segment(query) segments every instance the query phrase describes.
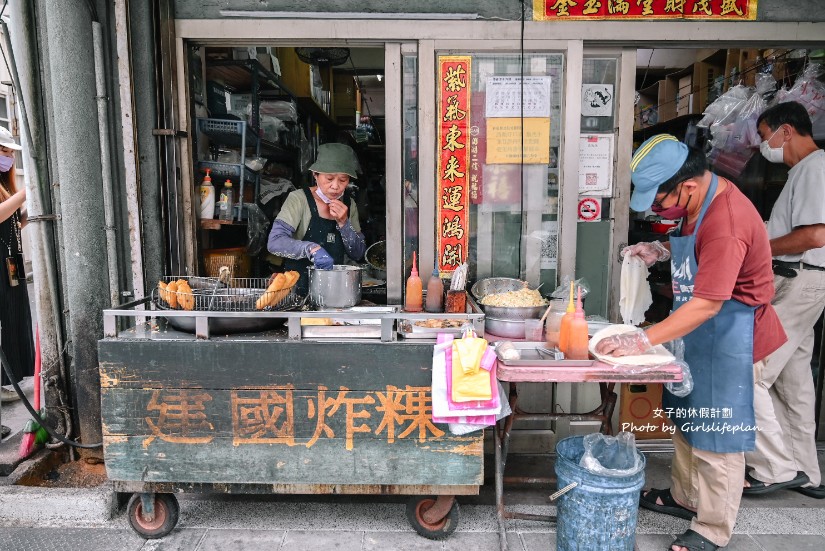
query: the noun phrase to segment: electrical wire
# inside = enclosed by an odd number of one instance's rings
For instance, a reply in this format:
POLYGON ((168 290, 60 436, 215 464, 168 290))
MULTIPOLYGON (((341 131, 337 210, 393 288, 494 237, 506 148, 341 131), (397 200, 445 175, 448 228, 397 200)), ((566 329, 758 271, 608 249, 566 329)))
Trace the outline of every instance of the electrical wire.
MULTIPOLYGON (((777 61, 780 61, 789 56, 793 50, 788 51, 788 52, 775 56, 770 60, 765 60, 739 73, 739 79, 737 85, 743 82, 742 76, 754 72, 760 73, 762 69, 771 65, 777 61)), ((709 90, 715 86, 712 83, 702 87, 691 93, 695 93, 709 90)), ((656 106, 664 106, 677 103, 678 98, 660 103, 657 102, 656 106)), ((783 75, 782 82, 787 77, 789 81, 805 70, 803 69, 790 75, 783 75)), ((638 90, 643 90, 647 72, 646 70, 645 76, 638 90)), ((701 115, 701 113, 695 113, 692 115, 701 115)), ((722 75, 726 79, 729 77, 726 75, 722 75)), ((808 65, 806 60, 805 66, 808 65)))
POLYGON ((3 5, 2 9, 0 9, 0 18, 2 18, 3 14, 4 13, 6 8, 8 5, 8 0, 6 0, 3 5))
POLYGON ((525 126, 524 109, 524 80, 525 76, 524 65, 525 49, 524 45, 525 27, 525 1, 521 0, 520 43, 520 53, 519 57, 520 63, 520 143, 521 147, 520 168, 520 223, 518 245, 518 262, 516 266, 516 278, 521 279, 522 261, 522 255, 524 223, 524 143, 525 126))
MULTIPOLYGON (((0 360, 10 382, 15 391, 21 399, 22 402, 35 421, 47 431, 50 436, 68 445, 79 448, 88 449, 93 449, 101 447, 103 443, 89 444, 83 444, 73 440, 66 438, 52 429, 32 406, 19 386, 9 364, 8 360, 4 352, 0 348, 0 360)), ((34 384, 40 384, 39 380, 34 384)))

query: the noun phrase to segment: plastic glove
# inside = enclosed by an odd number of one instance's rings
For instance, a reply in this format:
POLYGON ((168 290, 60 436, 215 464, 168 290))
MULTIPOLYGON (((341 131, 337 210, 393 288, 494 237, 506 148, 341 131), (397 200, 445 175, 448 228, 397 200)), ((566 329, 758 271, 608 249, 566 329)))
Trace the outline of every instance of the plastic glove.
POLYGON ((314 254, 312 258, 312 261, 315 267, 322 270, 332 270, 334 263, 333 259, 323 248, 319 248, 314 254))
POLYGON ((653 348, 648 339, 645 332, 641 329, 612 336, 602 339, 596 346, 596 351, 600 354, 614 356, 627 356, 640 355, 649 351, 653 348))
POLYGON ((650 267, 656 262, 669 260, 671 257, 670 251, 658 240, 653 242, 642 242, 623 248, 620 254, 623 258, 627 254, 639 256, 645 262, 646 266, 650 267))

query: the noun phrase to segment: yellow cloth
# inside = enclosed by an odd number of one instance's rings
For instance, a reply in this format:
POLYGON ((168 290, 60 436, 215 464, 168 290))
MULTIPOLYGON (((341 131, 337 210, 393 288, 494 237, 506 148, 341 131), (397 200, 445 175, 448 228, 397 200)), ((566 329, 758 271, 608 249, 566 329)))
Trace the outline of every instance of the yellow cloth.
POLYGON ((492 398, 491 376, 489 372, 480 368, 481 360, 487 347, 487 340, 480 338, 466 338, 454 340, 452 348, 452 389, 451 398, 453 402, 463 402, 481 400, 488 400, 492 398))

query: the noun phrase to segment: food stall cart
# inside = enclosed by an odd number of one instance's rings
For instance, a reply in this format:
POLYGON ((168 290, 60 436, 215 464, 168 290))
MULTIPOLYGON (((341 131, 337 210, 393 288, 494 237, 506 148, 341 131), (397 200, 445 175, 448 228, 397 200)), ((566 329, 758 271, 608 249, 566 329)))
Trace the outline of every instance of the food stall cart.
MULTIPOLYGON (((476 494, 483 481, 483 433, 452 436, 445 426, 431 422, 431 364, 435 332, 412 334, 411 326, 424 319, 462 320, 483 333, 483 314, 470 298, 464 314, 409 314, 394 306, 348 310, 287 311, 222 308, 208 290, 194 296, 212 309, 169 310, 155 292, 147 299, 104 312, 104 338, 99 343, 104 449, 107 472, 117 492, 133 492, 127 511, 131 525, 142 537, 157 538, 170 533, 178 519, 177 492, 316 494, 397 494, 414 496, 407 508, 407 517, 418 533, 438 540, 456 529, 460 509, 454 496, 476 494), (305 325, 316 319, 333 319, 341 325, 305 325), (227 335, 240 327, 244 332, 227 335)), ((253 296, 260 296, 265 279, 253 296)))

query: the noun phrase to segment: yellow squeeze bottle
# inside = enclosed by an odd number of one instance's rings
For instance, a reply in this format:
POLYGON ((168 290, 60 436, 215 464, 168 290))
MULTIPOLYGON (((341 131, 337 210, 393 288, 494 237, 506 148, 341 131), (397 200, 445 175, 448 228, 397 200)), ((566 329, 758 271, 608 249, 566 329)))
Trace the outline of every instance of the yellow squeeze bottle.
POLYGON ((410 312, 421 312, 423 308, 423 286, 422 281, 419 276, 416 261, 416 255, 413 251, 413 262, 410 276, 406 281, 405 304, 405 311, 410 312))
POLYGON ((588 344, 589 340, 587 323, 582 306, 581 299, 581 289, 579 286, 577 305, 575 313, 569 329, 568 350, 565 354, 567 359, 578 360, 585 360, 589 358, 588 344))
POLYGON ((559 335, 559 350, 563 352, 566 357, 568 353, 570 330, 570 326, 575 314, 574 291, 574 284, 571 280, 570 289, 569 301, 566 312, 561 321, 559 335))

